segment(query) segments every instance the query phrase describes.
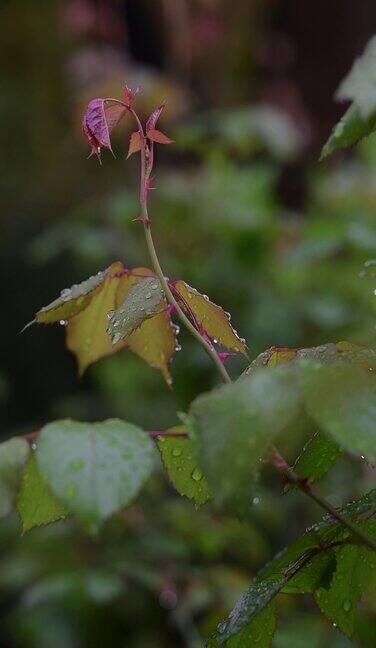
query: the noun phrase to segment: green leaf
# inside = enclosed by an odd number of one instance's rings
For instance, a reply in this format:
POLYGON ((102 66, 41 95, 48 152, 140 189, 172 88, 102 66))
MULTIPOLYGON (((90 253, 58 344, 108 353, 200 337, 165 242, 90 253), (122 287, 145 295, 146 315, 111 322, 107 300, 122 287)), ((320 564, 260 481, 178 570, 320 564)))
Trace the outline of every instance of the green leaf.
MULTIPOLYGON (((320 523, 316 524, 295 542, 280 553, 260 571, 249 588, 239 600, 227 619, 219 624, 216 631, 210 641, 209 646, 228 646, 228 641, 232 636, 238 638, 240 633, 265 609, 280 591, 289 592, 310 592, 319 587, 330 585, 334 567, 334 551, 338 551, 338 546, 349 547, 350 532, 331 516, 325 516, 320 523)), ((376 501, 376 489, 357 500, 350 503, 340 509, 341 514, 352 519, 360 526, 364 523, 364 530, 368 533, 371 529, 365 526, 371 522, 363 523, 359 516, 367 512, 374 512, 376 501)), ((364 549, 372 556, 373 554, 368 549, 364 549)), ((354 545, 357 549, 360 545, 354 545)))
POLYGON ((11 512, 15 504, 18 489, 21 478, 24 465, 30 453, 30 447, 26 440, 18 438, 13 438, 0 444, 0 518, 6 516, 11 512))
POLYGON ((316 369, 308 368, 304 387, 306 407, 313 419, 345 449, 365 455, 371 460, 376 457, 376 377, 370 372, 365 369, 352 365, 345 364, 317 367, 316 369))
POLYGON ((155 315, 161 311, 160 305, 163 299, 162 307, 165 307, 164 295, 160 281, 155 277, 145 277, 133 285, 127 294, 124 301, 121 306, 117 309, 108 313, 109 321, 107 330, 111 338, 112 344, 116 343, 127 338, 134 330, 138 329, 145 320, 155 315))
POLYGON ((155 449, 152 441, 144 431, 134 425, 115 419, 93 424, 70 421, 56 421, 45 426, 40 433, 36 453, 38 468, 53 492, 71 512, 75 513, 89 528, 95 530, 102 521, 116 511, 130 503, 138 493, 152 470, 155 449))
POLYGON ((67 516, 69 511, 58 501, 51 491, 46 482, 39 473, 34 455, 32 456, 27 463, 23 474, 20 491, 17 500, 17 508, 21 518, 22 526, 22 532, 24 533, 36 526, 45 525, 51 523, 67 516))
POLYGON ((273 369, 261 369, 235 383, 199 397, 192 403, 188 420, 191 435, 197 440, 197 452, 211 492, 218 503, 230 501, 242 504, 250 498, 252 481, 257 476, 259 463, 272 439, 288 425, 298 412, 300 397, 293 374, 288 367, 278 367, 273 369))
MULTIPOLYGON (((351 637, 354 631, 354 625, 357 603, 375 574, 376 560, 375 553, 368 549, 359 545, 346 545, 335 549, 336 561, 337 566, 329 588, 318 588, 315 594, 316 601, 321 610, 331 621, 335 623, 342 632, 351 637)), ((373 536, 376 530, 376 522, 373 520, 374 530, 373 536)), ((366 528, 369 535, 370 531, 369 523, 366 528)))
MULTIPOLYGON (((191 499, 198 505, 202 505, 210 499, 210 494, 206 480, 198 466, 193 450, 191 441, 188 437, 170 436, 160 436, 157 441, 163 463, 171 481, 178 493, 191 499)), ((182 425, 170 429, 175 432, 184 429, 182 425)))
POLYGON ((257 648, 268 648, 271 644, 276 627, 277 620, 276 615, 275 603, 273 600, 267 607, 262 610, 254 620, 250 623, 237 635, 230 638, 226 644, 227 648, 254 648, 257 643, 257 648))
POLYGON ((94 297, 102 289, 105 280, 125 270, 121 262, 115 262, 110 267, 105 270, 100 272, 86 280, 69 288, 62 290, 60 296, 52 302, 38 311, 35 316, 35 322, 40 323, 53 323, 62 320, 66 320, 77 314, 86 308, 94 297))
MULTIPOLYGON (((310 438, 303 448, 301 453, 295 462, 293 467, 295 472, 299 477, 306 478, 311 482, 315 482, 326 474, 341 454, 342 450, 335 441, 322 432, 318 431, 310 438)), ((284 491, 287 491, 294 487, 292 484, 287 484, 284 491)))
POLYGON ((247 356, 247 348, 244 339, 240 338, 230 322, 230 315, 224 311, 221 307, 210 301, 207 296, 201 294, 182 280, 178 280, 170 284, 170 285, 181 306, 193 322, 199 327, 214 341, 219 343, 225 347, 247 356))
POLYGON ((320 160, 337 150, 350 147, 356 144, 357 142, 373 133, 376 127, 376 111, 365 118, 361 116, 357 107, 354 103, 348 109, 334 128, 329 138, 323 148, 321 153, 320 160))
MULTIPOLYGON (((259 582, 255 581, 253 585, 248 589, 238 601, 228 618, 219 624, 215 633, 208 644, 210 647, 215 646, 224 646, 239 647, 243 645, 239 641, 242 635, 247 629, 252 627, 251 622, 270 604, 272 600, 281 590, 289 577, 288 575, 282 575, 278 578, 271 578, 259 582)), ((275 624, 269 620, 268 627, 268 631, 273 633, 275 624)), ((270 644, 271 635, 269 635, 268 639, 270 644)))
POLYGON ((367 119, 376 112, 376 36, 373 36, 369 41, 362 55, 356 59, 349 73, 341 83, 337 91, 336 96, 339 100, 348 100, 353 101, 363 119, 367 119))
MULTIPOLYGON (((276 626, 276 614, 275 603, 273 600, 269 605, 260 612, 256 618, 247 625, 237 634, 224 641, 227 648, 254 648, 255 644, 259 648, 267 648, 270 646, 276 626)), ((224 644, 219 641, 217 635, 211 638, 207 644, 208 648, 216 648, 224 644)))

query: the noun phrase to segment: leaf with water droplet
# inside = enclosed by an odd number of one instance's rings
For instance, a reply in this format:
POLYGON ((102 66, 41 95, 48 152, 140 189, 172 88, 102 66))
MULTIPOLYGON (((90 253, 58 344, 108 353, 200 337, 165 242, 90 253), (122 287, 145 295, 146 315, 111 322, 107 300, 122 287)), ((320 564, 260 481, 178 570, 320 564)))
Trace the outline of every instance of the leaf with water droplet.
MULTIPOLYGON (((325 616, 337 625, 339 629, 349 637, 353 636, 358 601, 372 583, 376 573, 375 566, 371 568, 374 561, 374 553, 366 547, 354 544, 340 547, 335 550, 337 566, 328 588, 322 588, 317 590, 315 595, 317 604, 325 616)), ((364 528, 369 536, 376 537, 376 521, 369 521, 364 528)), ((358 526, 362 526, 361 522, 358 526)))
POLYGON ((30 447, 26 440, 19 438, 13 438, 0 443, 0 519, 10 513, 14 507, 21 478, 23 469, 30 453, 30 447))
POLYGON ((278 367, 271 369, 261 369, 229 386, 225 386, 212 392, 198 397, 191 405, 188 421, 189 430, 197 440, 200 461, 214 499, 220 504, 225 502, 238 503, 239 507, 250 501, 252 483, 258 476, 259 463, 272 439, 286 427, 298 414, 300 403, 300 395, 296 383, 294 374, 289 367, 278 367))
POLYGON ((171 282, 171 287, 182 308, 198 327, 202 327, 202 329, 212 340, 216 339, 222 346, 232 349, 237 352, 247 356, 247 348, 244 340, 240 338, 235 330, 232 326, 228 315, 222 308, 209 300, 208 297, 201 294, 182 280, 171 282))
POLYGON ((116 263, 111 266, 112 270, 106 276, 99 289, 92 297, 86 308, 67 321, 66 330, 66 342, 68 349, 74 353, 77 358, 80 376, 94 362, 115 352, 124 347, 123 342, 113 346, 106 331, 108 322, 107 313, 115 308, 116 296, 124 269, 122 265, 116 263))
POLYGON ((115 262, 109 267, 86 280, 69 288, 62 290, 60 296, 52 302, 38 311, 35 316, 35 323, 53 323, 68 320, 75 315, 86 309, 96 294, 100 292, 106 279, 123 270, 123 265, 119 262, 115 262))
POLYGON ((22 479, 21 486, 17 501, 17 508, 21 519, 22 527, 22 534, 37 526, 45 525, 66 517, 69 514, 67 510, 51 491, 46 482, 39 473, 34 455, 33 455, 27 463, 22 479))
MULTIPOLYGON (((191 440, 188 437, 170 436, 165 435, 157 442, 163 463, 170 479, 179 494, 187 497, 193 500, 197 505, 201 505, 207 502, 211 498, 206 480, 198 466, 191 440)), ((183 430, 184 426, 176 426, 167 431, 179 432, 183 430)))
POLYGON ((166 304, 162 287, 158 279, 154 276, 142 278, 133 285, 128 292, 122 304, 116 310, 111 313, 108 323, 108 332, 111 338, 113 344, 126 339, 134 331, 139 328, 144 321, 166 308, 166 304))
MULTIPOLYGON (((221 622, 208 645, 213 647, 227 645, 230 638, 238 639, 243 629, 247 627, 274 598, 280 591, 289 592, 307 592, 315 590, 319 600, 325 597, 327 588, 331 586, 338 561, 334 553, 347 548, 368 552, 366 563, 375 567, 372 551, 358 545, 348 545, 348 531, 336 520, 331 516, 325 516, 322 521, 299 538, 290 546, 282 551, 260 571, 249 588, 238 601, 227 619, 221 622)), ((376 521, 372 520, 363 521, 360 516, 367 512, 375 512, 376 491, 372 491, 357 500, 344 506, 340 511, 344 517, 349 517, 368 534, 373 538, 376 534, 376 521)), ((349 598, 341 590, 341 598, 336 602, 347 607, 349 598)), ((248 644, 234 643, 238 647, 248 644)), ((340 574, 346 577, 345 568, 340 574)))
POLYGON ((152 469, 155 455, 154 444, 146 433, 137 426, 115 419, 97 423, 84 423, 67 420, 54 422, 45 426, 40 433, 36 455, 38 469, 47 482, 53 493, 61 500, 68 510, 78 516, 90 530, 96 530, 102 521, 121 508, 131 503, 149 476, 152 469))

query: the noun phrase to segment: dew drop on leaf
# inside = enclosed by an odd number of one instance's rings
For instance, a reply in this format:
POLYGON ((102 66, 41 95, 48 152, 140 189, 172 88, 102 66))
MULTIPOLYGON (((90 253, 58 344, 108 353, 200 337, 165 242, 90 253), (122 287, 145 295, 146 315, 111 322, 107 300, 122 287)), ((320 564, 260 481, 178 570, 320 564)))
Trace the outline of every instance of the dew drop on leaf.
POLYGON ((199 481, 201 480, 203 476, 200 470, 197 467, 192 471, 191 476, 194 481, 199 481))

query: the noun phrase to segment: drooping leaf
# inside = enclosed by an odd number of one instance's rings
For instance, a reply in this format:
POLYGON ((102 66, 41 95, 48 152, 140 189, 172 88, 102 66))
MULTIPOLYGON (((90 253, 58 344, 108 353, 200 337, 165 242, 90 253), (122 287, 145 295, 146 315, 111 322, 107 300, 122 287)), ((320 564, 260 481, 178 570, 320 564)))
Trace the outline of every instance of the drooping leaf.
POLYGON ((17 500, 17 507, 21 520, 23 533, 37 526, 45 525, 66 517, 69 514, 67 510, 55 496, 51 491, 46 482, 39 473, 34 455, 27 462, 22 479, 20 491, 17 500))
MULTIPOLYGON (((349 531, 345 528, 331 516, 325 516, 321 523, 316 524, 295 542, 280 553, 259 572, 250 587, 239 600, 227 619, 219 624, 216 631, 210 641, 208 646, 232 646, 228 641, 239 637, 241 632, 266 608, 280 591, 289 592, 308 592, 320 587, 326 579, 325 585, 329 586, 335 567, 333 560, 334 551, 338 551, 339 546, 343 547, 354 546, 349 544, 349 531)), ((363 524, 359 516, 366 512, 374 511, 376 499, 376 490, 347 505, 340 510, 342 515, 350 518, 358 524, 363 524)), ((343 593, 341 593, 341 601, 343 601, 343 593)), ((365 550, 372 556, 372 552, 365 550)))
POLYGON ((348 109, 334 128, 329 138, 322 149, 320 161, 337 150, 347 148, 352 146, 362 139, 372 134, 376 128, 376 111, 365 118, 361 116, 356 105, 352 104, 348 109))
POLYGON ((67 420, 54 422, 45 426, 40 433, 36 453, 38 469, 54 493, 70 512, 75 513, 90 529, 96 529, 102 521, 121 508, 128 505, 136 496, 152 470, 155 450, 153 443, 146 433, 135 425, 115 419, 97 423, 84 423, 67 420))
MULTIPOLYGON (((111 272, 106 275, 99 291, 94 295, 86 308, 67 321, 66 330, 66 346, 77 356, 79 371, 81 375, 89 365, 101 358, 113 354, 125 345, 121 344, 113 345, 107 332, 108 319, 107 314, 115 308, 117 291, 120 283, 121 273, 111 272)), ((115 268, 119 267, 114 263, 115 268)))
POLYGON ((144 360, 151 366, 161 371, 168 385, 172 384, 169 368, 172 357, 176 351, 177 345, 175 331, 172 325, 168 311, 166 310, 151 318, 144 320, 140 327, 129 336, 125 342, 126 346, 144 360))
POLYGON ((110 136, 112 131, 117 125, 127 111, 127 107, 120 102, 109 99, 96 98, 90 101, 85 112, 82 123, 82 127, 91 147, 91 153, 100 156, 100 148, 104 147, 112 151, 111 141, 110 136))
POLYGON ((30 447, 26 440, 19 438, 13 438, 0 444, 0 518, 9 514, 14 507, 21 478, 24 465, 30 453, 30 447))
POLYGON ((95 275, 84 281, 69 288, 63 289, 59 297, 49 304, 38 311, 35 316, 35 322, 40 323, 53 323, 67 320, 85 309, 90 303, 95 295, 100 292, 106 279, 112 278, 123 271, 123 265, 119 262, 115 262, 107 269, 99 272, 95 275))
POLYGON ((375 75, 376 63, 376 36, 373 36, 369 41, 362 55, 356 59, 350 71, 346 77, 341 83, 337 91, 336 96, 339 100, 348 100, 353 101, 359 112, 362 119, 366 119, 373 115, 375 116, 376 110, 376 79, 375 75))
POLYGON ((197 326, 213 340, 218 342, 223 346, 234 350, 247 356, 247 348, 243 339, 239 337, 230 322, 230 316, 219 306, 210 301, 208 297, 201 294, 182 280, 172 282, 171 286, 182 307, 188 315, 192 319, 196 322, 197 326))
POLYGON ((252 481, 257 477, 259 463, 272 439, 297 415, 300 403, 300 395, 295 383, 294 374, 287 368, 280 367, 268 370, 261 369, 231 385, 226 386, 199 397, 192 403, 188 420, 191 435, 198 440, 198 450, 201 464, 213 497, 219 503, 229 501, 241 503, 250 501, 252 481))
POLYGON ((128 152, 127 159, 133 154, 141 150, 142 148, 143 142, 142 137, 139 131, 138 131, 131 133, 128 152))
POLYGON ((333 364, 333 365, 317 367, 314 371, 310 370, 305 374, 306 378, 304 387, 306 408, 313 419, 345 449, 365 455, 371 460, 376 457, 376 377, 370 372, 358 366, 349 364, 333 364))
POLYGON ((166 307, 166 303, 163 301, 164 295, 161 284, 156 277, 145 277, 136 282, 130 289, 127 294, 123 303, 115 310, 109 313, 108 332, 113 344, 125 339, 135 330, 138 329, 145 320, 152 317, 166 307))
MULTIPOLYGON (((342 452, 342 450, 336 441, 318 430, 308 441, 303 448, 301 453, 296 460, 293 467, 294 471, 299 477, 306 478, 311 482, 316 481, 325 475, 330 469, 342 452)), ((286 491, 294 487, 291 483, 285 486, 286 491)))
MULTIPOLYGON (((376 566, 375 554, 368 548, 358 545, 348 545, 335 548, 336 562, 336 568, 328 588, 318 588, 315 594, 316 601, 322 612, 327 616, 330 621, 335 623, 342 632, 351 637, 354 631, 354 623, 358 601, 374 578, 376 566)), ((368 535, 376 536, 376 521, 371 520, 366 523, 366 528, 368 535), (372 533, 371 524, 373 525, 373 535, 372 533)))
MULTIPOLYGON (((211 498, 206 480, 202 472, 198 466, 197 461, 192 448, 192 444, 189 438, 176 436, 162 436, 158 438, 158 447, 160 451, 163 463, 171 481, 178 493, 191 499, 199 506, 205 503, 211 498)), ((169 431, 183 431, 183 426, 176 426, 169 431)))

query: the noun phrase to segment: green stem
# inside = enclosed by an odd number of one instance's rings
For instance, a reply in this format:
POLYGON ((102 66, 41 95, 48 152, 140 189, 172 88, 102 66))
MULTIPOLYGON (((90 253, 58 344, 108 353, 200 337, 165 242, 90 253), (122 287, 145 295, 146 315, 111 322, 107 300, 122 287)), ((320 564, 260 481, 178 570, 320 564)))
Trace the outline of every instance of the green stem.
MULTIPOLYGON (((133 114, 144 142, 141 152, 141 174, 140 193, 141 219, 143 223, 146 242, 153 267, 160 281, 168 301, 175 309, 181 321, 195 338, 203 347, 215 364, 224 382, 230 385, 232 381, 224 366, 213 347, 202 337, 180 307, 171 290, 162 270, 154 244, 151 231, 151 225, 148 213, 146 184, 149 180, 151 169, 147 167, 146 152, 146 140, 140 120, 134 110, 130 107, 130 112, 133 114)), ((365 545, 371 549, 376 550, 376 543, 333 507, 323 498, 313 491, 308 481, 300 478, 288 464, 276 448, 272 445, 270 455, 271 463, 284 475, 287 480, 293 484, 326 511, 335 519, 348 529, 365 545)), ((151 160, 154 152, 151 150, 151 160)))
POLYGON ((148 216, 146 203, 142 201, 141 205, 143 220, 145 237, 147 246, 153 267, 160 281, 168 301, 175 308, 180 320, 194 337, 203 347, 215 364, 222 378, 225 383, 231 383, 231 379, 219 357, 215 350, 199 333, 183 311, 172 293, 161 267, 159 261, 155 248, 152 236, 150 224, 148 216))

